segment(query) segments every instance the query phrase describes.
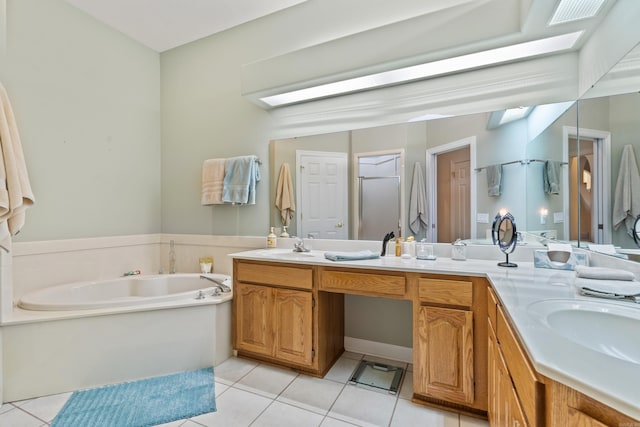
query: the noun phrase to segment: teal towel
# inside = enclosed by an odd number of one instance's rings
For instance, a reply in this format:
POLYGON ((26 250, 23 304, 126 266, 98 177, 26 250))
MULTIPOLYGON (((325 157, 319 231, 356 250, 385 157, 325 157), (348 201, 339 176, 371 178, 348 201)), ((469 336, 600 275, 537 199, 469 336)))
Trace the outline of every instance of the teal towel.
POLYGON ((379 258, 380 255, 369 250, 362 250, 364 251, 346 252, 325 252, 325 258, 334 261, 339 261, 362 260, 379 258))
POLYGON ((256 184, 261 178, 258 160, 256 156, 251 155, 229 158, 225 160, 225 175, 223 183, 222 201, 226 203, 243 204, 255 204, 256 184))

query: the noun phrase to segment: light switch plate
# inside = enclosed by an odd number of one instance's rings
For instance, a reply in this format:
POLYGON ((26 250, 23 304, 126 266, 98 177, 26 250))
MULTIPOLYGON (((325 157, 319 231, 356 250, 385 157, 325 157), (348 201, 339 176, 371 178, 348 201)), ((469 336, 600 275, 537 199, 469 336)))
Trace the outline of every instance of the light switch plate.
POLYGON ((489 217, 488 213, 477 213, 476 218, 477 223, 483 223, 488 224, 489 221, 489 217))
POLYGON ((555 223, 563 223, 564 221, 564 213, 562 212, 554 212, 553 216, 554 222, 555 223))

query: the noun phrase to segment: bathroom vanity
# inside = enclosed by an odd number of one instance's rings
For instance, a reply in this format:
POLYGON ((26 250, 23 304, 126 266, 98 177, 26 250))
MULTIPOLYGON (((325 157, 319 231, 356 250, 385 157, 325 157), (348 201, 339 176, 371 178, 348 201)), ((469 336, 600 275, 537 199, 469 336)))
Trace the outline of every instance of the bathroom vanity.
POLYGON ((551 426, 560 425, 638 425, 640 407, 633 383, 621 384, 620 379, 631 382, 640 377, 638 370, 623 373, 615 362, 590 367, 576 359, 609 361, 574 348, 540 326, 526 308, 539 302, 542 297, 582 301, 570 285, 573 272, 534 269, 531 263, 522 263, 517 270, 498 267, 495 263, 479 260, 460 262, 440 258, 436 261, 404 260, 394 257, 337 263, 326 260, 319 251, 308 254, 297 254, 282 250, 254 250, 230 255, 234 258, 234 347, 240 355, 288 367, 316 376, 324 376, 343 351, 344 333, 344 293, 413 301, 413 401, 470 415, 489 418, 491 425, 551 426))

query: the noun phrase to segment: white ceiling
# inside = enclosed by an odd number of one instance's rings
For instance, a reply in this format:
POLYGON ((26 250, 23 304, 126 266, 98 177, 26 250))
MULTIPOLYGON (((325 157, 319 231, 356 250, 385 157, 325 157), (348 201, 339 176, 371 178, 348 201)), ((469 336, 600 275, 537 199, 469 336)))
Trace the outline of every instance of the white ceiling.
POLYGON ((136 0, 65 0, 70 4, 82 10, 97 19, 118 30, 154 50, 161 52, 193 41, 304 2, 304 0, 136 0))
MULTIPOLYGON (((607 0, 598 17, 558 26, 549 26, 548 22, 557 2, 556 0, 404 0, 393 2, 385 0, 163 0, 64 0, 70 4, 154 50, 162 52, 308 1, 309 9, 314 19, 325 23, 319 27, 316 22, 310 22, 309 27, 320 31, 317 42, 327 41, 420 16, 437 15, 447 10, 455 13, 477 9, 494 7, 502 3, 503 11, 500 18, 510 22, 499 25, 515 28, 514 35, 519 34, 521 38, 536 38, 579 30, 591 31, 615 0, 607 0), (509 13, 506 9, 515 10, 520 9, 520 14, 509 13), (325 17, 317 15, 321 10, 325 17)), ((482 38, 465 28, 457 28, 457 33, 458 45, 463 40, 480 48, 482 38)), ((495 22, 487 23, 489 27, 496 26, 495 22)))

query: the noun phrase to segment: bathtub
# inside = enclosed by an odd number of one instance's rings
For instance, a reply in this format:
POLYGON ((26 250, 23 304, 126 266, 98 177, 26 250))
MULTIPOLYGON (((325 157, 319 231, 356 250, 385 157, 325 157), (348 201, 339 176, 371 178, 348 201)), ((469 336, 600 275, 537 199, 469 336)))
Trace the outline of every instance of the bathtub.
MULTIPOLYGON (((17 304, 21 309, 44 311, 77 310, 97 309, 154 304, 166 302, 202 298, 210 298, 220 302, 230 297, 230 293, 223 292, 218 295, 214 295, 216 288, 215 284, 198 274, 167 274, 163 275, 145 275, 127 276, 109 280, 80 282, 60 285, 46 288, 24 295, 17 304)), ((208 274, 205 276, 218 281, 232 287, 230 276, 219 274, 208 274)))
MULTIPOLYGON (((2 401, 7 402, 32 398, 218 365, 232 355, 231 332, 231 291, 213 297, 214 284, 201 278, 199 274, 172 274, 152 276, 141 275, 101 281, 92 281, 53 286, 24 295, 14 310, 12 318, 2 324, 1 331, 3 368, 2 401), (204 298, 198 298, 199 291, 204 294, 204 298)), ((222 280, 231 287, 230 276, 212 274, 213 278, 222 280)))

